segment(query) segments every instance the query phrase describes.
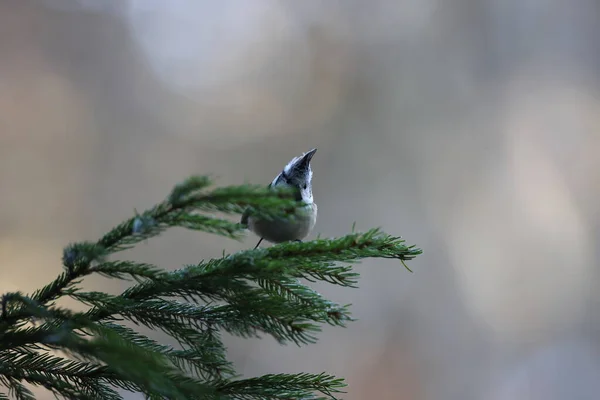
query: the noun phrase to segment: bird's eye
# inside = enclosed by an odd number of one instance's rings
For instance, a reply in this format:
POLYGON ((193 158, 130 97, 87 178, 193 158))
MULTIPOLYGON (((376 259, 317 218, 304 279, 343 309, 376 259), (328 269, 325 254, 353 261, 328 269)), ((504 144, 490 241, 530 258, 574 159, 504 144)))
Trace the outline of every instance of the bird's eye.
POLYGON ((303 190, 307 189, 307 184, 306 183, 302 185, 302 189, 305 189, 303 190))

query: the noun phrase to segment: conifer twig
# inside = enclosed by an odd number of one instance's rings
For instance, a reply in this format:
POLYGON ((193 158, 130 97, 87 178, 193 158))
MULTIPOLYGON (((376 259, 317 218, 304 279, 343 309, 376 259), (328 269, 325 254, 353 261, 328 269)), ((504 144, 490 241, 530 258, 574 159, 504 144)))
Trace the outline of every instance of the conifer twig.
POLYGON ((320 239, 302 243, 285 243, 266 248, 238 252, 169 271, 155 265, 128 260, 108 260, 111 256, 174 227, 181 227, 237 239, 242 237, 244 226, 205 213, 239 214, 245 211, 267 218, 293 218, 299 205, 291 192, 270 190, 248 185, 209 189, 212 183, 208 177, 191 177, 176 187, 164 201, 141 213, 137 213, 111 230, 97 241, 70 244, 63 252, 64 271, 54 280, 29 296, 21 293, 8 293, 2 296, 0 322, 0 382, 7 390, 0 398, 34 399, 28 385, 43 386, 59 397, 83 399, 122 399, 117 389, 143 393, 151 399, 334 399, 344 386, 343 380, 324 374, 275 374, 238 380, 232 364, 228 361, 220 333, 224 332, 243 337, 268 335, 280 343, 308 344, 315 342, 322 325, 344 326, 352 319, 348 305, 340 305, 326 299, 300 280, 317 281, 355 288, 358 276, 349 265, 365 258, 397 259, 404 264, 420 254, 421 250, 377 229, 328 240, 320 239), (119 294, 82 290, 82 280, 90 274, 135 282, 119 294), (132 328, 139 325, 167 333, 179 346, 161 344, 132 328), (68 297, 90 307, 86 311, 76 312, 57 306, 58 301, 68 297))

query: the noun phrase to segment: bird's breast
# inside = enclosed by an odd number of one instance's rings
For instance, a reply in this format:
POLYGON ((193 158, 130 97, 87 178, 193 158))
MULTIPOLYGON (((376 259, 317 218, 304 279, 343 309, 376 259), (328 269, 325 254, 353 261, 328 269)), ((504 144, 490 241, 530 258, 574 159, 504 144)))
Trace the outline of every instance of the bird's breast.
POLYGON ((259 219, 255 217, 250 217, 248 221, 248 228, 259 236, 270 242, 275 243, 297 240, 301 240, 308 236, 314 227, 316 222, 317 214, 317 205, 313 203, 300 209, 294 219, 272 219, 274 220, 259 219))

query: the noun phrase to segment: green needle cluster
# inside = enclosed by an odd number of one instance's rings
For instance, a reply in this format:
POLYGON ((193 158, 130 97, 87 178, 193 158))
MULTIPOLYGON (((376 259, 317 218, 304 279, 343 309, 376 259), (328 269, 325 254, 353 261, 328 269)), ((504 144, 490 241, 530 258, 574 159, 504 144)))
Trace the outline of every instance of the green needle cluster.
POLYGON ((266 218, 292 218, 301 206, 290 192, 247 185, 211 189, 212 181, 206 176, 194 176, 176 186, 165 200, 121 223, 97 241, 70 244, 63 252, 64 271, 52 282, 31 294, 9 293, 2 296, 0 323, 0 382, 6 389, 0 398, 35 399, 30 386, 41 386, 64 399, 121 399, 120 390, 143 393, 149 399, 335 399, 345 386, 343 380, 326 374, 274 374, 244 379, 236 375, 234 367, 227 359, 220 333, 225 332, 242 337, 270 336, 281 344, 294 343, 298 345, 313 343, 322 325, 345 326, 351 319, 348 306, 332 303, 303 282, 324 282, 355 288, 358 276, 350 265, 365 258, 397 258, 406 268, 406 262, 421 254, 421 250, 377 229, 333 239, 319 239, 302 243, 285 243, 266 248, 243 251, 172 270, 130 260, 114 259, 116 254, 176 226, 238 239, 244 236, 244 226, 211 214, 238 215, 247 212, 266 218), (131 285, 118 295, 83 290, 82 279, 91 274, 131 281, 131 285), (174 346, 161 344, 129 326, 143 326, 166 333, 180 345, 174 346), (62 298, 70 298, 87 305, 86 311, 74 312, 56 305, 62 298))

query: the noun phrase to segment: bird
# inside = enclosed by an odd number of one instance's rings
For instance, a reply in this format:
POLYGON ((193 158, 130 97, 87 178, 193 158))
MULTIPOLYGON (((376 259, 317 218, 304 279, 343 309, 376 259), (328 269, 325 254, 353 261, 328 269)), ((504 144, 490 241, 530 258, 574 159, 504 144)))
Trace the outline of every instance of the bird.
POLYGON ((251 216, 248 209, 242 215, 241 224, 261 238, 254 248, 255 250, 263 240, 273 243, 279 243, 291 241, 300 242, 309 235, 315 225, 317 217, 317 206, 313 199, 312 186, 312 177, 311 160, 318 149, 314 148, 300 156, 293 158, 273 180, 269 185, 269 189, 287 187, 296 189, 296 200, 302 202, 303 206, 293 219, 261 219, 255 216, 251 216))

